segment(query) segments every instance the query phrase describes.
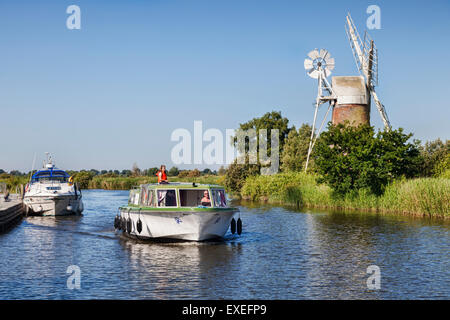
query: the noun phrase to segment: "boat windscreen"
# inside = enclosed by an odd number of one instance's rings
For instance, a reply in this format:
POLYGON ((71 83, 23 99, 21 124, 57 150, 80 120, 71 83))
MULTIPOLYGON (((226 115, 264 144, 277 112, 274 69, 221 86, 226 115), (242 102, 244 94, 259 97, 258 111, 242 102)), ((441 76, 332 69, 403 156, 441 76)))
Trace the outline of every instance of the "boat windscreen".
POLYGON ((68 180, 69 176, 65 171, 59 170, 43 170, 35 173, 32 177, 32 182, 55 181, 65 182, 68 180))

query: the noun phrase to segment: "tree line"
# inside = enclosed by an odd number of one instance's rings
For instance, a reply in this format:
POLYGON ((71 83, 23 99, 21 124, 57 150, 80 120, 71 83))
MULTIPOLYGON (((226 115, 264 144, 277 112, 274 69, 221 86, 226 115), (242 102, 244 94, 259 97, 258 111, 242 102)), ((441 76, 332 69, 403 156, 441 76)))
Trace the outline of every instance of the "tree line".
MULTIPOLYGON (((377 196, 383 193, 387 185, 398 179, 422 177, 445 177, 450 178, 450 141, 438 139, 421 144, 420 140, 411 140, 413 133, 405 133, 403 129, 381 130, 376 131, 374 127, 369 125, 361 125, 356 127, 345 124, 334 125, 330 122, 326 130, 320 135, 312 152, 308 172, 317 176, 317 182, 329 185, 338 196, 344 196, 360 189, 366 189, 377 196)), ((298 130, 295 126, 289 126, 289 120, 282 116, 281 112, 273 111, 239 125, 241 130, 253 129, 257 131, 261 129, 268 129, 268 137, 272 129, 279 129, 280 166, 281 172, 299 172, 304 171, 312 127, 308 124, 302 124, 298 130)), ((259 175, 261 164, 248 164, 238 164, 236 161, 228 167, 225 180, 225 184, 230 191, 239 193, 247 177, 259 175)), ((246 144, 247 151, 250 140, 246 144)))

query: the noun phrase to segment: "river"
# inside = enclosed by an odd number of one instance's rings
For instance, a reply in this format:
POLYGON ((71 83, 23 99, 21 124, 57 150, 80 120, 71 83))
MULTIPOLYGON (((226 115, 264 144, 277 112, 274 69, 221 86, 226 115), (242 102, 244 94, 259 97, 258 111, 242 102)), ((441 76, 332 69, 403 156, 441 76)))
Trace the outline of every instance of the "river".
POLYGON ((0 299, 450 299, 449 224, 444 221, 362 213, 313 211, 250 203, 237 203, 243 223, 243 233, 239 236, 228 233, 223 241, 167 243, 138 242, 124 238, 115 233, 113 223, 118 207, 127 203, 128 191, 87 190, 82 193, 85 209, 82 217, 28 217, 7 233, 0 235, 0 299), (69 289, 67 285, 73 274, 67 272, 68 266, 78 266, 80 273, 79 288, 69 289), (379 281, 371 282, 377 274, 367 268, 374 265, 379 269, 379 281), (368 278, 370 283, 379 283, 379 289, 368 289, 368 278))

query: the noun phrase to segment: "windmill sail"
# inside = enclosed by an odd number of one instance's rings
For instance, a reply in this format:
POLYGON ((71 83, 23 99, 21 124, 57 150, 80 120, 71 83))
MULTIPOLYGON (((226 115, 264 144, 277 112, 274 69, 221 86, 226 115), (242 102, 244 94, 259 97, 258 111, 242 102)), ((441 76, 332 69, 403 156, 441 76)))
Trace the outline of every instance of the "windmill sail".
POLYGON ((377 51, 373 41, 367 35, 364 42, 362 41, 352 20, 349 13, 346 18, 346 30, 359 72, 363 75, 366 80, 366 84, 369 91, 379 112, 386 129, 390 130, 391 126, 384 106, 379 99, 374 88, 378 78, 377 71, 377 51))
POLYGON ((319 134, 325 122, 327 116, 336 98, 336 96, 331 86, 326 78, 330 75, 335 66, 335 62, 328 51, 324 49, 315 49, 308 53, 308 57, 304 61, 304 66, 308 75, 312 78, 318 79, 318 92, 315 105, 314 117, 311 134, 305 168, 305 173, 307 170, 309 161, 312 150, 319 134), (316 123, 319 106, 327 101, 330 102, 327 112, 316 135, 315 133, 316 123), (327 92, 329 95, 325 96, 323 92, 327 92))

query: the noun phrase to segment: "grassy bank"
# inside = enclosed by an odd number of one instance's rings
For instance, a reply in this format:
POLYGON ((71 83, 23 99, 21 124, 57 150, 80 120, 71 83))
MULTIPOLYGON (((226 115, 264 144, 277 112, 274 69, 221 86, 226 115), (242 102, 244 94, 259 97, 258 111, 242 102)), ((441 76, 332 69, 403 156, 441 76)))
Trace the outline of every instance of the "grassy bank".
POLYGON ((273 203, 286 203, 298 206, 337 209, 353 209, 378 212, 388 212, 415 215, 450 218, 450 179, 442 178, 423 178, 398 181, 388 186, 384 194, 378 197, 365 190, 360 190, 356 193, 342 198, 333 197, 331 188, 325 185, 318 184, 314 175, 297 172, 298 173, 282 173, 270 176, 254 176, 247 178, 241 191, 241 196, 246 199, 267 201, 273 203))

